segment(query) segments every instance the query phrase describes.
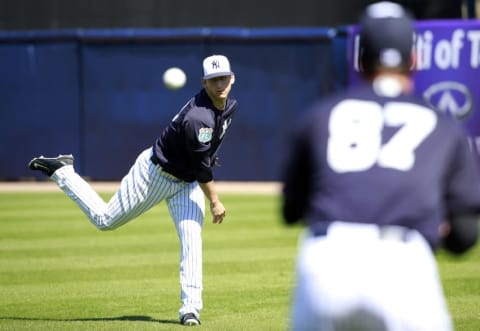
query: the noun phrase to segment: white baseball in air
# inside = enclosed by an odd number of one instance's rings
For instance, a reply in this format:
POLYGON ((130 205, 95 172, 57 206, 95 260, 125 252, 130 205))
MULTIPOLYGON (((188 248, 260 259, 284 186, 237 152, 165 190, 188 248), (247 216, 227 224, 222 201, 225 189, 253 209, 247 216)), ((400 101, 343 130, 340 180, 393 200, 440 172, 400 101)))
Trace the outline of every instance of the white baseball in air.
POLYGON ((168 89, 175 90, 182 88, 185 84, 187 79, 185 72, 181 69, 177 67, 171 67, 164 72, 163 77, 163 81, 165 85, 168 89))

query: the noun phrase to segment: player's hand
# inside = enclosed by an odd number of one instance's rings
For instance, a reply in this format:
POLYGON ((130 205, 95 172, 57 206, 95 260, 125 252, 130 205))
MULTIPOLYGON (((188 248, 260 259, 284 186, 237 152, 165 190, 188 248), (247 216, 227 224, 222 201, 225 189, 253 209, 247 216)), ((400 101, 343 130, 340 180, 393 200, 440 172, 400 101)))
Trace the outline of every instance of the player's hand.
POLYGON ((223 205, 219 200, 217 200, 210 203, 210 208, 213 219, 213 223, 218 223, 218 224, 222 223, 226 213, 225 207, 223 205))
POLYGON ((450 233, 451 231, 451 227, 449 223, 445 221, 446 222, 441 223, 439 227, 439 234, 442 239, 447 237, 450 233))

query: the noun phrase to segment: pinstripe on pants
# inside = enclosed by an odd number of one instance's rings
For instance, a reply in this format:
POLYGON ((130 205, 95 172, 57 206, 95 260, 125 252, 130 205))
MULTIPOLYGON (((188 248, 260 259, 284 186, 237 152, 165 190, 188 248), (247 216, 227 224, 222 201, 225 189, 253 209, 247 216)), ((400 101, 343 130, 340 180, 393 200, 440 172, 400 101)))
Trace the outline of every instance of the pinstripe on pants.
POLYGON ((181 247, 180 270, 181 296, 182 306, 179 312, 180 316, 189 312, 195 312, 198 317, 202 306, 202 240, 201 233, 205 211, 205 202, 204 195, 197 182, 189 183, 180 180, 162 171, 160 167, 151 162, 152 149, 148 148, 139 155, 128 173, 122 180, 118 190, 107 203, 93 189, 82 177, 75 172, 73 166, 66 166, 57 170, 51 177, 64 192, 79 206, 92 223, 100 230, 112 230, 124 224, 145 212, 163 200, 167 203, 170 214, 175 224, 181 247))

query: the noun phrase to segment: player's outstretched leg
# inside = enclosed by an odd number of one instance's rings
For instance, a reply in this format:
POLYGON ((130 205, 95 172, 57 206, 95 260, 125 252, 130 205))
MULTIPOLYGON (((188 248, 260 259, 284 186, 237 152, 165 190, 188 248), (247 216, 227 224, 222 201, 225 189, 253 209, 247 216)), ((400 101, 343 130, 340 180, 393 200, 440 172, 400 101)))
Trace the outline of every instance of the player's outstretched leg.
POLYGON ((158 170, 158 166, 151 162, 152 148, 147 148, 140 154, 127 175, 123 177, 118 190, 107 203, 103 199, 86 180, 75 171, 73 163, 73 155, 61 155, 55 158, 38 157, 33 159, 29 164, 30 169, 41 171, 50 176, 51 180, 55 182, 62 191, 79 206, 95 227, 103 231, 112 230, 126 223, 157 204, 169 195, 185 186, 182 181, 174 182, 165 177, 158 170))
POLYGON ((28 167, 32 170, 37 170, 41 171, 48 176, 51 177, 55 171, 64 166, 73 165, 74 157, 70 154, 68 155, 60 155, 54 158, 47 158, 43 156, 38 157, 34 158, 29 162, 28 167))

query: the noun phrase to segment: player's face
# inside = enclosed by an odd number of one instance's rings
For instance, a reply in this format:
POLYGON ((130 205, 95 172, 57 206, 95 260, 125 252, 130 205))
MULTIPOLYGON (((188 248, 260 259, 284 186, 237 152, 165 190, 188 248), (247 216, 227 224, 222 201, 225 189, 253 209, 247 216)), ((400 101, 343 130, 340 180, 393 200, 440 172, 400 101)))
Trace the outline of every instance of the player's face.
POLYGON ((234 75, 229 75, 227 76, 222 76, 209 79, 205 80, 205 79, 202 80, 202 84, 210 98, 211 98, 214 104, 226 100, 229 94, 234 83, 235 79, 234 75))

